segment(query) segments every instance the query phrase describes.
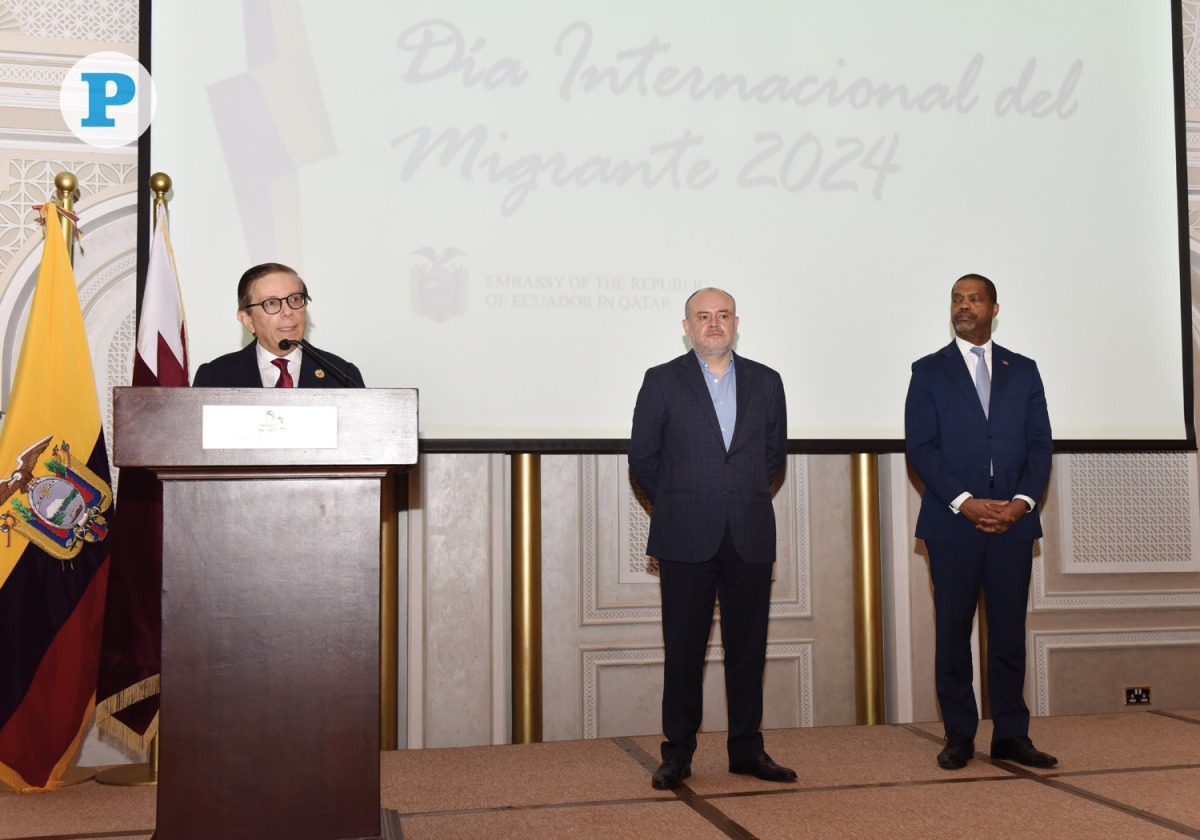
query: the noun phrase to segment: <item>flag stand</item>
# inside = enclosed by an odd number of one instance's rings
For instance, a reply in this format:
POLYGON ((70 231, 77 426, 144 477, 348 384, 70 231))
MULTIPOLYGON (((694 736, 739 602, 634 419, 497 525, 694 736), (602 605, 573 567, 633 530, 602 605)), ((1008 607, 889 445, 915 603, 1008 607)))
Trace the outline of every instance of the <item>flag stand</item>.
POLYGON ((97 772, 95 768, 87 767, 72 766, 67 768, 63 773, 60 780, 61 787, 68 787, 92 780, 97 777, 97 772))
POLYGON ((159 740, 156 734, 151 741, 148 758, 148 762, 135 764, 121 765, 95 773, 95 779, 98 783, 117 786, 148 786, 157 785, 158 779, 159 753, 159 740))

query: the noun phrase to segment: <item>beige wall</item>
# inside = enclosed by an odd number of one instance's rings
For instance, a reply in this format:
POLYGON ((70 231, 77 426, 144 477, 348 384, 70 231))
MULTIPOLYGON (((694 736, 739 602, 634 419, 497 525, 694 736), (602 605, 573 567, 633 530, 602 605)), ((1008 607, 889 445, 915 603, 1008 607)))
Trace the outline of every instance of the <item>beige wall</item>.
MULTIPOLYGON (((1120 710, 1123 685, 1152 685, 1155 707, 1197 705, 1200 623, 1197 469, 1195 455, 1090 455, 1057 458, 1031 597, 1029 695, 1035 715, 1120 710)), ((38 240, 31 207, 49 195, 54 173, 70 169, 80 178, 86 249, 76 269, 102 387, 127 382, 133 339, 134 211, 146 179, 128 153, 98 153, 80 146, 55 117, 57 79, 78 57, 103 47, 135 53, 137 3, 81 0, 59 5, 61 19, 46 22, 20 4, 0 4, 0 371, 12 371, 38 240)), ((408 588, 401 641, 408 663, 400 688, 401 742, 415 747, 502 743, 510 739, 508 457, 496 454, 427 455, 410 480, 400 561, 408 588)), ((646 518, 631 489, 623 456, 585 454, 542 458, 544 731, 547 740, 657 732, 661 652, 656 579, 641 557, 646 518)), ((766 724, 770 727, 847 724, 855 722, 849 458, 842 456, 791 456, 786 480, 775 501, 781 534, 768 663, 766 724)), ((932 686, 932 611, 927 564, 911 534, 918 501, 901 456, 880 456, 889 720, 929 720, 938 716, 932 686)), ((1182 2, 1186 30, 1189 161, 1200 160, 1200 56, 1193 42, 1200 0, 1182 2)), ((722 729, 724 712, 717 647, 707 681, 706 729, 722 729)), ((101 764, 123 758, 90 737, 83 759, 101 764)), ((1192 207, 1193 243, 1200 241, 1200 208, 1192 207)), ((1200 186, 1200 169, 1189 169, 1193 183, 1200 186)))

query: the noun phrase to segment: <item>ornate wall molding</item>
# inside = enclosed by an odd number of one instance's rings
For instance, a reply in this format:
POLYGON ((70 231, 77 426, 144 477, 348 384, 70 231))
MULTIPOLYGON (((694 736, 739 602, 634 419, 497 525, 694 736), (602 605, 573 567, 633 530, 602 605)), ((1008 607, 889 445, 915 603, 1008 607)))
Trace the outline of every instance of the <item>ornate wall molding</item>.
POLYGON ((99 42, 136 44, 138 39, 139 15, 139 0, 8 0, 0 12, 0 28, 18 31, 25 35, 40 37, 74 39, 99 42))
POLYGON ((789 455, 786 478, 791 494, 792 504, 789 509, 791 534, 791 559, 794 572, 795 598, 788 602, 772 601, 771 617, 812 618, 813 614, 811 571, 811 531, 810 522, 811 508, 809 490, 809 461, 806 455, 789 455))
POLYGON ((1200 105, 1200 49, 1196 36, 1200 30, 1200 4, 1194 0, 1181 0, 1183 53, 1185 97, 1185 106, 1195 107, 1200 105))
MULTIPOLYGON (((626 523, 637 516, 631 512, 634 507, 644 515, 632 484, 625 479, 624 459, 619 456, 582 455, 580 459, 581 513, 581 625, 629 623, 658 623, 661 619, 656 576, 648 574, 643 551, 631 553, 629 548, 636 537, 626 523), (644 583, 644 590, 639 589, 640 596, 631 602, 616 602, 601 593, 603 572, 614 570, 618 582, 644 583), (607 510, 615 509, 617 513, 617 553, 615 557, 601 557, 601 505, 607 510), (612 457, 615 477, 610 480, 601 479, 600 457, 612 457)), ((642 531, 640 546, 645 547, 645 531, 642 531)))
POLYGON ((1034 693, 1034 705, 1033 714, 1040 716, 1050 716, 1049 657, 1052 652, 1065 650, 1196 646, 1200 645, 1200 629, 1171 628, 1133 631, 1115 631, 1095 630, 1076 632, 1035 632, 1031 634, 1033 645, 1034 693))
MULTIPOLYGON (((8 179, 0 196, 0 273, 27 242, 34 237, 40 241, 40 229, 33 206, 44 203, 54 192, 54 177, 63 170, 76 175, 82 197, 80 203, 81 209, 97 197, 113 189, 133 186, 137 178, 137 163, 104 162, 63 159, 50 160, 12 157, 7 160, 8 179)), ((88 221, 81 217, 81 225, 85 239, 83 248, 87 249, 88 221)))
POLYGON ((1032 612, 1064 611, 1088 611, 1200 607, 1200 590, 1093 591, 1068 593, 1063 592, 1051 593, 1046 591, 1045 557, 1035 555, 1031 590, 1032 612))
MULTIPOLYGON (((664 653, 662 647, 629 647, 625 648, 588 648, 581 650, 583 687, 582 697, 583 737, 590 740, 599 737, 599 692, 602 670, 606 668, 660 666, 664 663, 664 653)), ((798 640, 794 641, 769 643, 767 650, 768 669, 772 662, 789 661, 796 665, 800 690, 796 697, 797 716, 802 727, 813 727, 813 684, 812 680, 813 640, 798 640)), ((709 646, 706 653, 706 663, 723 663, 723 652, 720 646, 709 646)))
POLYGON ((30 107, 41 101, 47 102, 47 107, 58 108, 59 89, 67 72, 77 59, 59 55, 39 55, 2 51, 0 55, 0 86, 28 85, 33 87, 20 91, 19 107, 30 107), (34 103, 28 101, 32 96, 34 103))
MULTIPOLYGON (((1062 534, 1056 547, 1062 573, 1124 573, 1193 572, 1200 567, 1200 539, 1197 535, 1196 455, 1188 453, 1140 453, 1135 455, 1091 454, 1060 455, 1055 458, 1056 501, 1061 507, 1062 534), (1109 506, 1130 507, 1106 519, 1109 506), (1080 526, 1087 538, 1080 549, 1080 526), (1086 516, 1075 516, 1077 507, 1088 512, 1086 516)), ((1031 589, 1031 605, 1033 612, 1189 608, 1200 607, 1200 590, 1193 588, 1165 588, 1161 585, 1119 589, 1115 586, 1104 590, 1050 591, 1044 552, 1035 552, 1031 589)))

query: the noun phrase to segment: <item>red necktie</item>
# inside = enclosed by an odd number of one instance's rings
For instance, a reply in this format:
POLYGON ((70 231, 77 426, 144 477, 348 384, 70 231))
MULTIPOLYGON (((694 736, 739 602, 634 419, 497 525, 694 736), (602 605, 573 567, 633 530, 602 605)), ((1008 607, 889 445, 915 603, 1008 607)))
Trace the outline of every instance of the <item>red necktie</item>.
POLYGON ((277 358, 272 360, 272 364, 279 368, 281 372, 280 376, 275 385, 276 388, 290 388, 294 387, 293 379, 288 370, 288 363, 286 359, 282 358, 277 358))

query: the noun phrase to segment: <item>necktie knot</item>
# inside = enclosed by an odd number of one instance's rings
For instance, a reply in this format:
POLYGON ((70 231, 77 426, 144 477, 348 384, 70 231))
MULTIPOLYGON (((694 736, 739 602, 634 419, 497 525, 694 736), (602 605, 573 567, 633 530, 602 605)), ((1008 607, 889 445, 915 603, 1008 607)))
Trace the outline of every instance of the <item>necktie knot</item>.
POLYGON ((990 375, 987 367, 984 348, 980 347, 972 347, 970 352, 977 357, 975 373, 975 387, 986 417, 988 416, 990 404, 990 394, 991 386, 990 375))
POLYGON ((272 360, 272 364, 280 369, 280 375, 275 385, 276 388, 290 388, 294 387, 293 379, 288 369, 288 360, 283 358, 277 358, 272 360))

